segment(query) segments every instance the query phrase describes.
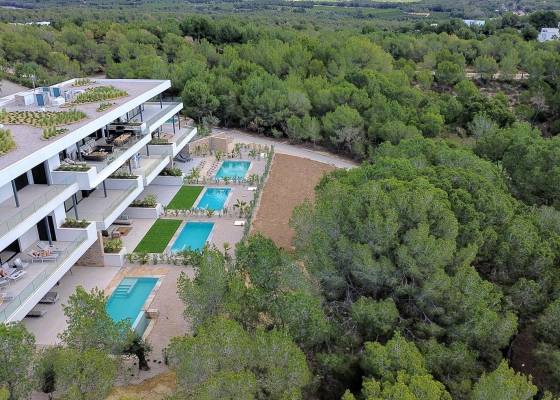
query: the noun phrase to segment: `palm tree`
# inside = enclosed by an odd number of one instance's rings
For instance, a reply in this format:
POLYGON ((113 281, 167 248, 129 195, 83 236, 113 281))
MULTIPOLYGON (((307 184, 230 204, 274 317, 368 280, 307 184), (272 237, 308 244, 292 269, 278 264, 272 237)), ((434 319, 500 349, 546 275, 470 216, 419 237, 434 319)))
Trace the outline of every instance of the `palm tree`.
POLYGON ((200 168, 196 167, 192 169, 187 177, 191 182, 194 181, 198 182, 200 178, 201 173, 200 168))
POLYGON ((249 154, 249 157, 253 159, 256 158, 257 154, 258 154, 257 150, 253 148, 253 149, 250 150, 248 154, 249 154))
POLYGON ((247 208, 247 204, 245 201, 238 199, 237 198, 235 205, 234 203, 233 207, 238 209, 239 211, 239 216, 241 217, 244 215, 247 208))

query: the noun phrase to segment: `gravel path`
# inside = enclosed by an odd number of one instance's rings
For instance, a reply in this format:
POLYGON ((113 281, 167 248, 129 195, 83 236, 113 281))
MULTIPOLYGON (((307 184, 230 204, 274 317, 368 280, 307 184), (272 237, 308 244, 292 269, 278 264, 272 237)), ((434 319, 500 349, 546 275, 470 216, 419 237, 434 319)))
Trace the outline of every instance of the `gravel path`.
POLYGON ((359 165, 352 160, 338 156, 323 150, 317 150, 311 149, 302 145, 294 145, 289 143, 285 140, 280 140, 258 135, 247 133, 236 129, 214 128, 212 134, 222 133, 233 137, 235 142, 243 142, 270 145, 275 145, 275 153, 285 154, 308 159, 328 164, 337 168, 353 168, 359 165))

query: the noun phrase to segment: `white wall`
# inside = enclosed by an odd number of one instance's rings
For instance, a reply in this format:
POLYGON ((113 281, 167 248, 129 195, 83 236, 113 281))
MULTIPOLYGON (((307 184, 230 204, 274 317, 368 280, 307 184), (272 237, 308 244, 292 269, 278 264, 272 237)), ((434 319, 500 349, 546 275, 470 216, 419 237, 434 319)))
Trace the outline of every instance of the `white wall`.
MULTIPOLYGON (((13 198, 13 191, 12 187, 11 182, 9 182, 1 187, 0 188, 0 202, 3 202, 11 198, 13 198)), ((15 206, 15 200, 11 200, 13 201, 13 205, 15 206)))
POLYGON ((39 237, 38 232, 36 226, 33 226, 33 227, 21 236, 20 236, 19 240, 20 248, 22 251, 30 247, 39 240, 39 237))

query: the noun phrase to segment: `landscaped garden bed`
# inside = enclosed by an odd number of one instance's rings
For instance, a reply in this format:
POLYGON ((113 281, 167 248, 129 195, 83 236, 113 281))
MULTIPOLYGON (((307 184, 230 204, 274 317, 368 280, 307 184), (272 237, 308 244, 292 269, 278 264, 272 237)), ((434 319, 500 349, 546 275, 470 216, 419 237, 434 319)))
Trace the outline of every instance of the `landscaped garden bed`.
POLYGON ((65 221, 61 226, 63 228, 86 228, 90 223, 89 221, 85 220, 79 220, 67 218, 65 221))
POLYGON ((73 87, 80 87, 85 86, 96 83, 90 79, 86 78, 77 78, 72 84, 73 87))
POLYGON ((98 107, 96 110, 98 112, 102 112, 108 109, 114 105, 114 103, 104 102, 102 102, 98 107))
POLYGON ((134 251, 136 253, 162 253, 165 249, 182 222, 181 220, 173 219, 157 219, 155 222, 138 245, 134 251))
POLYGON ((6 129, 0 129, 0 155, 3 155, 15 148, 16 144, 13 138, 10 130, 6 129))
POLYGON ((119 98, 128 96, 128 92, 124 90, 116 88, 112 86, 99 86, 93 88, 87 89, 82 93, 78 94, 75 99, 70 103, 75 104, 80 104, 96 102, 119 98))
POLYGON ((86 118, 87 116, 84 112, 74 109, 66 111, 7 111, 3 108, 0 112, 0 123, 6 124, 23 125, 29 125, 42 128, 49 127, 54 127, 62 125, 68 125, 86 118))
POLYGON ((180 189, 170 202, 167 207, 169 209, 174 209, 185 210, 193 208, 194 203, 204 188, 201 186, 182 186, 180 189))
POLYGON ((61 164, 60 166, 55 169, 55 171, 61 171, 66 172, 64 171, 75 172, 86 172, 93 167, 86 165, 88 164, 61 164))

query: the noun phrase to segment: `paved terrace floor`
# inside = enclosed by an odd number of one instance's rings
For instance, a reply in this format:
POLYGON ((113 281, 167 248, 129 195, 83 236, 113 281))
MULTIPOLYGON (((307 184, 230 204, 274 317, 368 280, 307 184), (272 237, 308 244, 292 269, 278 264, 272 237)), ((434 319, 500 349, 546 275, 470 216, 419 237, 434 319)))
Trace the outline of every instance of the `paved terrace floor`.
POLYGON ((74 266, 71 269, 51 291, 57 291, 60 297, 56 304, 41 305, 37 306, 48 312, 43 317, 37 318, 25 318, 23 321, 26 327, 35 337, 38 345, 53 345, 59 343, 57 336, 66 328, 66 320, 63 312, 62 305, 67 303, 70 295, 75 292, 76 287, 80 285, 88 291, 96 287, 102 289, 106 288, 119 271, 119 267, 84 267, 74 266))
MULTIPOLYGON (((45 271, 53 269, 65 259, 64 256, 60 256, 55 262, 31 262, 31 259, 28 253, 33 250, 37 250, 36 246, 34 245, 14 257, 20 257, 23 261, 28 263, 28 265, 25 269, 26 272, 24 276, 17 280, 12 282, 10 285, 2 290, 15 297, 16 297, 21 293, 40 275, 45 271)), ((73 243, 71 242, 63 242, 57 241, 52 243, 59 249, 64 250, 73 243)), ((0 303, 0 311, 4 310, 7 307, 14 302, 19 300, 15 299, 9 302, 0 303)))
POLYGON ((43 206, 50 200, 69 187, 66 185, 38 185, 33 184, 25 187, 18 191, 18 197, 20 204, 20 208, 16 207, 13 195, 8 199, 0 203, 0 235, 13 228, 17 223, 31 215, 34 211, 43 206))
MULTIPOLYGON (((98 189, 91 193, 89 197, 82 199, 78 204, 78 211, 79 219, 84 219, 92 221, 102 221, 115 210, 118 206, 122 204, 123 199, 128 196, 130 190, 107 189, 107 198, 104 194, 103 188, 99 185, 98 189)), ((74 211, 73 209, 66 214, 70 218, 75 218, 74 211)), ((137 182, 132 180, 131 180, 131 184, 137 182)))

